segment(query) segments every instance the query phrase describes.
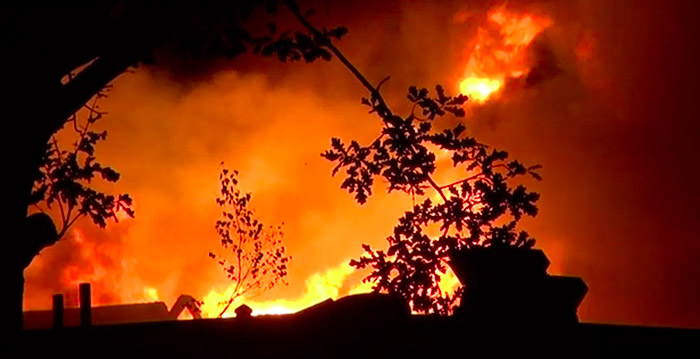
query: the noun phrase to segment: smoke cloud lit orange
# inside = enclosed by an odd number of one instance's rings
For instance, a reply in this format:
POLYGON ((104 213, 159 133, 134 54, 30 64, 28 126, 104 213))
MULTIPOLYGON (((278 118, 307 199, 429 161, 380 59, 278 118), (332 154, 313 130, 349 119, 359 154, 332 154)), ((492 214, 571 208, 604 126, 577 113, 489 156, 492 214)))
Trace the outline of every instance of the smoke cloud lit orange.
MULTIPOLYGON (((47 250, 34 263, 31 269, 43 267, 45 261, 62 268, 60 281, 38 289, 29 281, 26 308, 46 307, 51 294, 49 290, 67 292, 68 304, 76 304, 72 293, 80 282, 92 282, 97 299, 95 305, 161 300, 170 306, 180 294, 190 294, 203 301, 203 317, 214 317, 221 311, 219 303, 229 296, 232 285, 206 255, 219 244, 213 226, 218 214, 214 201, 217 189, 218 164, 223 161, 241 172, 242 191, 254 193, 253 207, 271 223, 286 222, 285 240, 293 260, 290 266, 290 287, 278 288, 260 298, 241 298, 232 308, 245 302, 257 315, 294 312, 327 299, 371 290, 371 283, 361 283, 363 273, 355 272, 348 264, 352 254, 359 255, 361 242, 380 245, 398 216, 410 203, 410 199, 379 194, 367 206, 359 207, 341 191, 318 155, 325 147, 329 138, 339 134, 360 137, 373 133, 370 126, 347 126, 360 120, 369 122, 362 108, 353 101, 343 100, 344 113, 330 112, 318 94, 290 86, 273 85, 263 76, 221 72, 209 83, 197 84, 193 89, 181 90, 164 87, 162 80, 147 72, 139 71, 117 79, 112 95, 102 105, 110 114, 103 122, 111 138, 97 149, 103 161, 123 173, 123 178, 116 186, 130 192, 135 199, 136 220, 127 219, 102 231, 83 220, 65 242, 47 250), (158 94, 151 102, 132 106, 139 93, 158 94), (130 149, 129 142, 135 135, 137 140, 152 143, 152 147, 130 149), (66 258, 61 266, 54 263, 63 254, 78 255, 82 264, 66 258), (109 251, 109 245, 120 245, 120 251, 109 251), (124 228, 114 242, 109 239, 120 231, 114 228, 124 228)), ((474 50, 460 87, 476 101, 483 101, 500 88, 507 77, 521 76, 526 70, 525 49, 535 36, 550 24, 548 20, 512 14, 500 9, 488 13, 490 26, 479 30, 470 43, 474 50)), ((441 287, 451 293, 460 285, 455 276, 450 271, 442 277, 441 287)), ((447 178, 454 174, 449 170, 436 176, 447 178)), ((29 270, 30 279, 39 274, 29 270)))
MULTIPOLYGON (((642 1, 640 7, 614 1, 511 1, 491 8, 482 2, 418 1, 317 2, 313 23, 330 28, 342 23, 351 31, 338 45, 375 84, 390 74, 391 78, 381 89, 394 111, 406 113, 405 89, 410 85, 431 87, 438 83, 471 96, 472 106, 465 121, 470 135, 527 163, 542 164, 544 181, 527 186, 542 194, 538 217, 522 224, 551 260, 550 273, 581 276, 591 289, 578 310, 582 321, 699 326, 700 314, 697 310, 698 244, 692 223, 697 222, 696 137, 697 111, 693 38, 678 24, 676 13, 663 11, 652 1, 642 1), (521 87, 535 68, 546 80, 521 87), (555 76, 546 71, 554 67, 560 70, 555 76)), ((267 224, 284 222, 285 244, 291 257, 288 282, 261 296, 243 299, 257 314, 295 311, 316 302, 369 289, 360 281, 365 274, 350 270, 347 259, 360 257, 362 242, 381 249, 397 220, 411 204, 410 198, 379 191, 362 207, 338 187, 342 179, 330 177, 331 166, 319 156, 334 136, 370 143, 375 137, 379 123, 359 103, 364 91, 339 63, 281 64, 274 60, 244 55, 223 66, 219 63, 189 77, 162 65, 142 66, 117 78, 108 98, 100 104, 108 114, 94 126, 108 131, 108 140, 97 146, 97 158, 123 175, 117 185, 95 184, 109 192, 131 194, 137 217, 110 224, 103 230, 82 219, 66 239, 43 251, 25 272, 25 309, 49 309, 52 294, 65 293, 67 305, 78 306, 77 282, 91 281, 95 305, 159 301, 171 306, 182 293, 205 301, 205 314, 218 315, 216 304, 232 284, 207 254, 220 246, 213 226, 220 213, 215 201, 221 161, 240 172, 241 190, 254 193, 252 206, 267 224)), ((447 171, 435 174, 436 179, 448 181, 461 175, 447 171)), ((454 288, 457 280, 446 274, 444 288, 454 288)))

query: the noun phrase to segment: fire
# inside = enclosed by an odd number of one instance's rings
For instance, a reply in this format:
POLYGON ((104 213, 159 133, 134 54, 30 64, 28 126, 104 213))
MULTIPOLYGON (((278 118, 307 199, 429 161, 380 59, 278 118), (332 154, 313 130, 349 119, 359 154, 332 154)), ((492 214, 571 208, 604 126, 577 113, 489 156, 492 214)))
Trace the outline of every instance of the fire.
MULTIPOLYGON (((238 305, 245 304, 253 309, 253 315, 278 314, 292 313, 328 299, 336 299, 344 295, 371 292, 371 283, 362 283, 344 290, 348 278, 356 270, 348 265, 349 259, 339 265, 322 272, 316 273, 307 278, 305 285, 306 289, 303 295, 290 299, 278 299, 266 301, 259 301, 254 299, 239 298, 223 316, 228 317, 235 316, 234 310, 238 305)), ((233 284, 222 293, 212 289, 203 301, 202 312, 204 317, 217 317, 221 311, 220 303, 229 298, 233 284)))
POLYGON ((486 26, 478 28, 476 36, 469 45, 470 56, 458 87, 461 93, 469 96, 471 100, 477 103, 482 103, 486 101, 499 91, 509 79, 520 78, 526 74, 529 67, 527 56, 527 49, 530 44, 541 32, 553 23, 549 18, 530 15, 521 15, 507 12, 502 8, 489 12, 486 26))
POLYGON ((149 301, 157 301, 159 297, 157 289, 152 287, 145 287, 144 290, 144 297, 149 301))
POLYGON ((480 102, 484 102, 488 97, 502 86, 503 81, 494 79, 474 77, 473 76, 465 79, 460 83, 460 92, 463 94, 468 95, 470 99, 480 102))
MULTIPOLYGON (((272 87, 264 74, 219 73, 212 81, 194 86, 185 95, 167 87, 144 69, 119 79, 105 105, 117 119, 101 123, 108 127, 110 138, 97 152, 124 175, 123 189, 138 201, 137 219, 118 217, 120 223, 110 223, 106 229, 99 229, 85 219, 78 223, 69 236, 37 257, 27 272, 26 309, 42 309, 50 307, 50 294, 65 293, 68 306, 77 306, 77 284, 83 282, 93 283, 94 305, 159 301, 171 306, 180 294, 190 294, 203 302, 203 317, 217 317, 221 310, 219 303, 228 298, 233 286, 205 254, 218 244, 211 225, 219 213, 214 204, 218 163, 223 159, 234 161, 246 178, 246 190, 256 194, 255 206, 275 220, 282 219, 291 226, 285 236, 298 251, 307 254, 294 273, 290 270, 290 284, 297 292, 274 289, 263 298, 238 298, 224 316, 233 316, 236 306, 246 303, 256 315, 295 312, 325 300, 370 291, 373 283, 361 283, 361 276, 348 263, 364 240, 379 246, 410 201, 378 193, 367 206, 360 208, 330 179, 328 165, 320 161, 318 154, 334 135, 360 137, 375 133, 372 127, 356 125, 358 117, 367 115, 365 110, 353 101, 341 104, 342 111, 331 109, 325 97, 297 85, 299 80, 272 87), (168 126, 160 128, 153 117, 168 118, 168 126), (328 254, 327 262, 320 260, 316 253, 328 254)), ((500 8, 488 12, 486 22, 469 43, 469 57, 458 84, 460 91, 470 97, 472 102, 483 103, 498 94, 509 80, 526 76, 529 70, 527 48, 536 37, 552 23, 547 17, 513 13, 500 8)), ((440 287, 451 294, 460 285, 450 270, 441 276, 440 287)), ((436 174, 444 183, 462 174, 449 172, 436 174)))
POLYGON ((456 276, 452 271, 448 269, 448 270, 441 278, 440 282, 440 286, 441 290, 449 293, 453 293, 461 284, 456 276))
MULTIPOLYGON (((104 248, 101 248, 93 241, 86 240, 84 233, 77 229, 73 229, 66 241, 73 241, 79 249, 79 256, 82 258, 91 258, 83 263, 73 263, 68 265, 64 270, 62 274, 61 282, 70 288, 77 288, 80 283, 87 282, 99 282, 109 277, 108 272, 109 269, 104 267, 99 260, 92 260, 92 258, 97 258, 103 256, 103 252, 104 248)), ((95 304, 101 304, 100 299, 96 297, 95 304)))
MULTIPOLYGON (((361 282, 345 289, 349 276, 356 270, 347 264, 349 260, 327 270, 311 275, 305 282, 306 292, 297 298, 287 299, 277 299, 266 301, 258 301, 254 299, 239 298, 233 306, 222 317, 235 317, 234 310, 238 305, 245 304, 253 309, 253 315, 286 314, 293 313, 328 299, 337 299, 343 296, 371 292, 373 283, 369 282, 361 282)), ((204 304, 201 309, 204 317, 217 317, 222 309, 218 304, 227 299, 233 288, 232 284, 224 293, 213 290, 204 298, 204 304)), ((441 276, 440 286, 443 291, 452 294, 461 284, 452 271, 448 269, 446 273, 441 276)))

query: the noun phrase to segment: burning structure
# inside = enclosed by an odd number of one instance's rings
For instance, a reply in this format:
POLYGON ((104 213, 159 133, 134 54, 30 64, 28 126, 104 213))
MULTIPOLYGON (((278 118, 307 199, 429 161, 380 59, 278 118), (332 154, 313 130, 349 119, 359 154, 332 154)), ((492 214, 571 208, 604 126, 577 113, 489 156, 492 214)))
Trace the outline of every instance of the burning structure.
MULTIPOLYGON (((468 110, 473 131, 495 145, 507 148, 545 166, 542 213, 531 226, 545 252, 554 259, 553 273, 574 273, 583 277, 592 289, 581 307, 581 317, 587 321, 698 326, 695 290, 697 244, 691 241, 671 239, 660 245, 658 238, 692 238, 684 225, 696 219, 697 212, 689 205, 698 194, 677 188, 690 188, 692 175, 670 176, 690 161, 692 127, 675 119, 693 117, 697 110, 688 101, 695 88, 679 79, 696 77, 697 72, 685 73, 698 56, 680 45, 684 29, 669 26, 680 7, 664 13, 649 2, 629 8, 607 2, 567 3, 526 1, 483 5, 449 2, 439 5, 426 2, 380 4, 380 12, 400 16, 372 21, 358 15, 365 3, 318 13, 319 19, 347 24, 352 33, 342 45, 373 78, 393 75, 386 87, 402 93, 406 81, 431 82, 441 79, 474 99, 468 110), (680 89, 672 95, 657 91, 661 88, 680 89), (662 141, 660 145, 646 146, 652 140, 662 141), (389 49, 388 42, 403 50, 389 49), (629 14, 618 19, 611 14, 629 14)), ((222 159, 233 159, 258 199, 259 213, 286 221, 289 250, 295 259, 290 268, 290 286, 254 300, 245 298, 255 313, 291 313, 325 299, 370 291, 346 262, 359 254, 359 238, 380 245, 392 220, 409 204, 382 194, 375 203, 359 209, 328 178, 328 167, 317 156, 333 135, 369 136, 372 125, 357 121, 366 115, 356 104, 356 89, 330 65, 256 70, 257 59, 240 58, 229 69, 217 63, 201 74, 177 67, 143 67, 118 79, 103 107, 110 113, 105 125, 111 138, 99 152, 125 175, 119 185, 134 196, 138 217, 100 231, 81 223, 69 238, 42 253, 27 271, 26 310, 48 309, 53 292, 66 292, 66 303, 74 306, 78 298, 69 290, 82 281, 94 283, 96 305, 151 301, 174 302, 180 293, 191 293, 205 301, 204 316, 214 316, 230 285, 205 256, 216 243, 191 238, 212 238, 211 219, 217 217, 214 204, 216 167, 222 159), (155 124, 152 118, 163 118, 166 125, 155 124)), ((446 290, 460 285, 452 273, 443 277, 446 290)))

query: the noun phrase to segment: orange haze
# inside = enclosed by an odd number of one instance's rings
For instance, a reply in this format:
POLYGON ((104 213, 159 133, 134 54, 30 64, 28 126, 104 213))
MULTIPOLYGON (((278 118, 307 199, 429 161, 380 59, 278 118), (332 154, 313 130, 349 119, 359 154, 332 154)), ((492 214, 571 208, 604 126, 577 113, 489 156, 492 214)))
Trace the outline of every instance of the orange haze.
MULTIPOLYGON (((392 76, 382 89, 396 112, 406 111, 405 90, 410 85, 431 87, 439 83, 452 92, 461 91, 471 96, 466 123, 471 134, 529 164, 542 164, 544 181, 526 184, 542 195, 538 217, 523 224, 551 260, 550 273, 581 276, 591 288, 579 311, 583 321, 693 326, 700 327, 699 247, 692 224, 698 221, 697 126, 686 119, 697 119, 697 51, 682 14, 694 13, 672 2, 637 1, 567 0, 489 2, 477 1, 361 1, 351 2, 312 1, 317 10, 311 21, 324 26, 346 24, 351 31, 339 46, 372 81, 392 76)), ((64 292, 68 305, 77 305, 77 282, 92 281, 95 305, 160 300, 171 306, 181 293, 205 300, 205 316, 218 315, 217 302, 224 298, 231 285, 221 269, 207 254, 220 245, 213 226, 220 212, 215 202, 220 162, 240 171, 241 189, 253 193, 252 205, 267 224, 283 224, 284 240, 291 259, 288 282, 256 298, 242 299, 258 313, 293 312, 319 301, 368 290, 362 274, 349 268, 348 260, 360 256, 362 242, 382 249, 397 219, 412 202, 405 195, 386 194, 381 182, 367 205, 359 206, 339 186, 342 179, 330 177, 331 165, 319 156, 333 136, 369 142, 375 137, 380 124, 359 102, 365 91, 339 63, 288 64, 246 55, 232 61, 182 65, 165 61, 157 67, 141 67, 119 77, 101 108, 109 113, 96 125, 108 131, 108 139, 96 149, 101 162, 115 167, 123 176, 116 185, 95 184, 110 191, 130 193, 135 201, 136 219, 123 219, 102 230, 83 219, 63 241, 43 251, 26 271, 25 309, 50 308, 52 293, 64 292)), ((436 175, 447 180, 454 172, 445 169, 436 175)), ((447 277, 445 287, 455 288, 454 278, 447 277)), ((289 20, 282 10, 280 22, 289 20)))
MULTIPOLYGON (((530 63, 527 58, 529 45, 542 31, 551 25, 551 20, 544 17, 539 17, 528 14, 513 14, 506 11, 502 6, 489 12, 487 26, 478 28, 476 37, 470 41, 471 45, 468 49, 469 55, 464 77, 459 84, 460 92, 469 96, 472 101, 479 103, 486 101, 491 95, 501 89, 507 79, 517 79, 527 74, 530 69, 530 63)), ((455 21, 466 21, 459 12, 455 17, 455 21)))

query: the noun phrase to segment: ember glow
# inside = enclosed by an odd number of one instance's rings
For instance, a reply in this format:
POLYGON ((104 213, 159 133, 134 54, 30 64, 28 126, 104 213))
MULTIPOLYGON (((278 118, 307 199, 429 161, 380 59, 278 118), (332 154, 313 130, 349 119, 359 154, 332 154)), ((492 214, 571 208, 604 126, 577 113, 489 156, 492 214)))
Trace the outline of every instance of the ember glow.
MULTIPOLYGON (((583 277, 590 289, 578 312, 582 321, 698 326, 697 261, 698 243, 691 224, 698 222, 696 180, 697 129, 683 121, 698 118, 696 68, 692 33, 680 25, 673 11, 662 11, 661 2, 645 1, 642 7, 615 1, 512 1, 493 7, 474 1, 415 1, 319 2, 313 21, 328 28, 343 24, 351 30, 338 46, 373 83, 392 76, 381 88, 392 108, 401 113, 408 85, 432 88, 436 83, 469 96, 466 124, 470 135, 529 164, 543 164, 543 182, 525 184, 542 195, 538 217, 523 224, 551 260, 550 273, 583 277), (663 187, 664 196, 648 196, 663 187)), ((366 274, 352 270, 347 261, 362 254, 361 243, 385 249, 387 236, 412 201, 404 195, 388 194, 379 183, 368 203, 360 207, 340 187, 341 179, 330 176, 332 167, 319 156, 333 136, 367 143, 376 137, 379 121, 358 102, 367 93, 339 63, 285 64, 252 56, 235 58, 230 65, 213 65, 200 73, 189 67, 173 69, 169 65, 143 66, 117 77, 108 97, 101 104, 107 115, 94 126, 108 131, 108 139, 96 148, 99 161, 116 169, 123 176, 116 185, 94 183, 110 193, 129 193, 135 200, 136 219, 123 218, 101 230, 83 218, 62 241, 42 251, 25 272, 25 310, 51 309, 51 294, 64 293, 66 306, 78 306, 77 283, 91 281, 94 305, 163 301, 169 308, 182 293, 204 301, 204 317, 217 316, 232 283, 207 253, 220 250, 214 224, 221 212, 215 202, 221 161, 241 173, 241 190, 253 193, 252 206, 267 225, 283 223, 285 247, 292 257, 286 286, 280 285, 256 298, 241 298, 226 315, 245 302, 258 314, 293 312, 322 301, 368 290, 371 284, 360 282, 366 274)), ((463 176, 449 168, 450 157, 439 154, 436 181, 446 183, 463 176)), ((459 283, 450 272, 441 277, 441 288, 450 293, 459 283)), ((678 13, 691 17, 694 13, 680 8, 678 13)))
POLYGON ((179 93, 169 97, 167 91, 160 91, 160 101, 145 103, 137 109, 124 105, 139 99, 141 89, 154 85, 152 74, 144 71, 123 77, 105 103, 112 115, 124 119, 108 129, 113 142, 107 141, 97 151, 125 176, 118 185, 134 194, 137 217, 109 224, 104 231, 83 218, 63 240, 42 252, 27 270, 25 309, 44 309, 50 307, 51 294, 64 293, 67 306, 77 306, 77 284, 83 282, 93 283, 93 305, 161 301, 171 307, 180 294, 189 294, 204 302, 203 315, 212 318, 221 312, 220 302, 227 298, 232 284, 217 264, 207 256, 208 252, 220 250, 214 224, 220 213, 215 201, 217 195, 219 164, 222 160, 241 172, 241 190, 254 193, 252 206, 267 224, 285 222, 283 230, 288 251, 293 257, 290 267, 289 286, 280 285, 259 297, 238 299, 224 316, 234 315, 234 308, 244 303, 254 309, 253 315, 294 312, 330 298, 370 291, 371 283, 361 283, 362 274, 349 267, 349 259, 360 255, 363 240, 380 243, 407 202, 378 196, 376 204, 359 207, 340 190, 319 154, 333 134, 346 131, 344 124, 366 113, 354 103, 341 104, 348 109, 337 120, 313 93, 283 86, 271 86, 263 75, 242 76, 234 72, 220 73, 215 83, 204 85, 189 93, 183 101, 179 93), (148 128, 134 129, 149 123, 144 117, 165 108, 173 108, 166 116, 173 119, 170 131, 184 133, 175 135, 155 132, 150 139, 161 144, 144 151, 134 147, 151 165, 143 167, 123 153, 131 133, 150 132, 148 128), (203 128, 189 119, 201 114, 203 108, 224 127, 250 126, 247 131, 222 131, 217 127, 203 128), (188 143, 184 132, 203 131, 202 137, 213 139, 219 146, 209 152, 201 150, 201 138, 188 143), (238 108, 229 105, 248 98, 238 108), (267 93, 264 97, 251 96, 252 92, 267 93))
MULTIPOLYGON (((339 298, 345 282, 355 269, 348 265, 349 259, 342 263, 321 273, 315 273, 305 280, 305 291, 303 295, 295 298, 261 301, 254 298, 242 298, 237 302, 245 303, 252 308, 254 315, 277 314, 283 314, 292 313, 311 306, 327 299, 335 299, 339 298)), ((233 288, 232 284, 226 291, 220 292, 213 290, 206 295, 202 309, 203 317, 217 317, 221 311, 221 302, 227 300, 233 288)), ((371 283, 366 282, 359 284, 341 293, 346 295, 371 292, 371 283)), ((222 317, 231 317, 235 315, 233 310, 228 310, 222 317)))
POLYGON ((463 77, 460 81, 458 88, 461 93, 469 96, 470 100, 477 103, 482 103, 488 100, 492 95, 500 90, 509 79, 522 78, 529 69, 527 48, 531 43, 543 30, 552 25, 552 21, 545 17, 526 14, 518 14, 510 13, 501 8, 489 12, 486 26, 478 28, 476 37, 472 39, 468 50, 470 54, 463 77))
MULTIPOLYGON (((218 169, 212 166, 223 159, 217 158, 207 165, 171 175, 178 177, 190 195, 186 200, 197 207, 188 210, 209 215, 180 221, 162 217, 172 209, 166 208, 151 210, 153 197, 166 202, 174 200, 164 198, 155 189, 144 193, 133 191, 137 219, 120 218, 120 224, 111 224, 105 231, 92 227, 86 219, 60 243, 36 259, 32 269, 38 270, 62 260, 67 262, 53 287, 63 288, 69 305, 76 300, 73 292, 79 282, 92 282, 95 294, 94 305, 104 305, 117 303, 164 301, 169 307, 180 294, 191 294, 203 302, 203 317, 217 317, 235 285, 227 280, 214 261, 200 263, 210 249, 216 251, 217 238, 212 228, 216 217, 214 202, 218 169), (207 279, 185 286, 176 274, 162 278, 145 278, 137 272, 147 271, 149 277, 158 272, 154 265, 144 264, 140 256, 157 256, 156 243, 166 243, 170 246, 192 248, 191 239, 197 237, 209 239, 197 249, 177 251, 175 263, 188 256, 197 256, 197 265, 189 265, 180 276, 202 276, 207 279), (119 231, 128 238, 130 252, 110 251, 110 241, 103 239, 119 231), (52 252, 70 254, 71 258, 58 259, 52 252), (179 229, 188 221, 197 228, 179 229), (152 223, 152 228, 144 228, 140 221, 152 223), (165 237, 156 241, 153 237, 165 237)), ((291 294, 238 299, 223 316, 234 316, 234 309, 243 302, 252 308, 254 315, 292 313, 330 298, 371 291, 372 283, 360 281, 365 274, 357 272, 348 264, 351 257, 360 255, 360 245, 367 239, 357 240, 343 246, 352 250, 329 247, 334 262, 301 278, 294 272, 295 260, 299 260, 298 247, 295 254, 294 242, 303 242, 302 237, 315 242, 333 241, 338 228, 317 222, 322 216, 320 212, 312 211, 296 216, 298 223, 290 223, 288 208, 281 204, 269 205, 282 188, 287 191, 287 181, 298 176, 299 169, 279 167, 280 157, 287 163, 314 161, 320 172, 307 183, 317 191, 316 183, 324 182, 324 196, 351 206, 356 206, 328 174, 328 170, 318 156, 331 136, 342 134, 337 130, 321 133, 316 126, 300 132, 309 143, 311 133, 315 133, 311 148, 293 140, 285 145, 285 150, 272 150, 274 137, 289 131, 287 122, 280 122, 245 137, 243 146, 254 150, 232 154, 220 153, 228 164, 230 157, 245 165, 241 168, 242 190, 254 192, 254 207, 263 198, 260 214, 264 217, 284 220, 292 230, 284 235, 292 258, 289 281, 296 290, 291 294)), ((500 7, 488 13, 488 26, 479 29, 466 50, 472 51, 460 89, 474 101, 483 102, 502 87, 507 78, 522 76, 527 70, 526 52, 528 44, 551 23, 544 18, 510 13, 500 7)), ((304 116, 302 121, 318 124, 321 119, 337 115, 325 114, 307 94, 292 94, 293 90, 270 90, 262 80, 222 76, 217 77, 217 83, 226 85, 205 86, 206 90, 194 91, 175 105, 186 109, 174 111, 171 116, 179 119, 177 123, 191 123, 193 117, 207 113, 206 106, 216 110, 229 108, 229 103, 255 102, 251 94, 264 92, 276 99, 273 104, 286 103, 293 112, 304 116), (229 88, 229 83, 242 85, 229 88)), ((380 246, 401 212, 411 203, 409 199, 398 200, 378 193, 371 202, 381 202, 382 212, 372 227, 362 228, 362 233, 369 236, 374 244, 380 246)), ((354 215, 346 209, 341 215, 341 228, 353 222, 364 222, 369 206, 357 208, 354 215)), ((446 293, 453 293, 459 286, 459 282, 450 270, 441 277, 440 286, 446 293)), ((460 175, 449 164, 450 158, 440 158, 444 168, 435 178, 447 182, 460 175)), ((50 293, 30 292, 24 307, 37 308, 50 297, 50 293)), ((124 161, 118 154, 113 157, 114 167, 128 178, 130 172, 144 170, 118 164, 124 161)), ((252 106, 238 108, 243 119, 258 109, 252 106)), ((177 144, 179 152, 189 146, 186 142, 177 144)), ((110 136, 119 136, 118 127, 109 131, 110 136)), ((123 103, 116 95, 105 100, 123 103)), ((357 105, 357 117, 364 116, 363 109, 357 105)), ((233 126, 251 126, 243 120, 233 126)), ((228 110, 224 110, 225 116, 238 116, 228 110)), ((116 83, 115 92, 126 86, 116 83)), ((155 106, 174 107, 167 102, 155 106)), ((221 122, 230 127, 229 117, 221 122)), ((175 200, 172 207, 185 205, 175 200)), ((156 140, 168 146, 168 139, 156 140)), ((183 214, 169 214, 173 219, 183 214)), ((320 260, 315 255, 306 260, 320 260)), ((351 124, 356 118, 344 121, 351 124)), ((202 131, 196 125, 193 131, 202 131)), ((132 85, 140 90, 144 86, 132 85)))

